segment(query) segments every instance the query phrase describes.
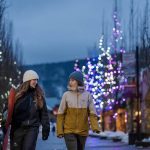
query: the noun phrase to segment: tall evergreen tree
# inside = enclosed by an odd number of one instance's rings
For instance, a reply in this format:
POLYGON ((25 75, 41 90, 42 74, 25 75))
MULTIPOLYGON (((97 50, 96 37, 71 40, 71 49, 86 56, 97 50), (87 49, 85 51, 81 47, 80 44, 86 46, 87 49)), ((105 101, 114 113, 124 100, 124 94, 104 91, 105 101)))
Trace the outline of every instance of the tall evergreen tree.
POLYGON ((14 53, 12 32, 12 24, 7 22, 5 18, 6 1, 4 0, 0 0, 0 111, 2 111, 3 104, 6 102, 8 97, 10 88, 13 86, 17 86, 18 82, 19 83, 21 75, 21 65, 22 65, 20 61, 18 61, 19 56, 18 56, 14 53))

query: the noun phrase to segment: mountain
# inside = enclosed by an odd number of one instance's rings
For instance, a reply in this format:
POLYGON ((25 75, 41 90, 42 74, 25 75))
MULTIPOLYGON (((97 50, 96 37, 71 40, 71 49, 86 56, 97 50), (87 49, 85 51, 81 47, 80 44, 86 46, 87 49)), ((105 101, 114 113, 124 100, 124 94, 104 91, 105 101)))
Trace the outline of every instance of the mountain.
MULTIPOLYGON (((34 70, 38 73, 39 77, 39 83, 44 89, 46 97, 57 97, 59 100, 62 95, 65 90, 66 92, 68 82, 68 78, 70 74, 70 73, 74 71, 74 67, 75 61, 65 61, 67 62, 49 63, 45 64, 29 65, 24 66, 24 70, 26 70, 30 69, 34 70)), ((80 67, 86 64, 86 60, 79 60, 79 65, 80 67)))

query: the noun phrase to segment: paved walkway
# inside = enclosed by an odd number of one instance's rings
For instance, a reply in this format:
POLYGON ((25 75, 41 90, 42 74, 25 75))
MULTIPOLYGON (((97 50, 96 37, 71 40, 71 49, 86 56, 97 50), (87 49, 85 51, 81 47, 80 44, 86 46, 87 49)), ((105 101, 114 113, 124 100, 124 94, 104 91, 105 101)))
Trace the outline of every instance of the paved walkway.
MULTIPOLYGON (((90 137, 89 136, 86 143, 86 146, 85 150, 150 150, 150 148, 137 148, 134 146, 130 146, 124 143, 120 142, 113 142, 110 140, 102 140, 98 138, 90 137)), ((40 133, 38 139, 37 143, 37 147, 36 150, 67 150, 64 142, 64 139, 59 139, 55 136, 52 135, 52 132, 48 140, 46 141, 42 141, 41 136, 41 135, 40 133)))

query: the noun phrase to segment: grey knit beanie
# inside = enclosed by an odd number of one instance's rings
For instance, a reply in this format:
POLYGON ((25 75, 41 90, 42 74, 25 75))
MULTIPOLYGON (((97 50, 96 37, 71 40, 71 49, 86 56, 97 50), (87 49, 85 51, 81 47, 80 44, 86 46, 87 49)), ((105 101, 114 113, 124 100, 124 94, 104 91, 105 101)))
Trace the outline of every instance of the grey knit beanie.
POLYGON ((33 70, 28 70, 24 73, 23 78, 23 82, 29 81, 33 79, 35 79, 39 80, 39 77, 37 73, 33 70))
POLYGON ((80 71, 75 71, 71 73, 69 77, 69 79, 72 78, 78 81, 82 84, 84 84, 83 75, 80 71))

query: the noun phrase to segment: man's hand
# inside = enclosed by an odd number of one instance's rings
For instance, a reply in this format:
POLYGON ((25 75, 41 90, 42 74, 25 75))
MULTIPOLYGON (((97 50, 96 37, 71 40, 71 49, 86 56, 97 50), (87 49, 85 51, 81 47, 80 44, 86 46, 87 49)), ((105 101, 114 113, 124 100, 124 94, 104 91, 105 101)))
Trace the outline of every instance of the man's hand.
POLYGON ((59 138, 63 138, 63 137, 62 133, 61 135, 56 136, 59 138))
POLYGON ((92 132, 99 134, 101 132, 99 130, 95 130, 92 132))

